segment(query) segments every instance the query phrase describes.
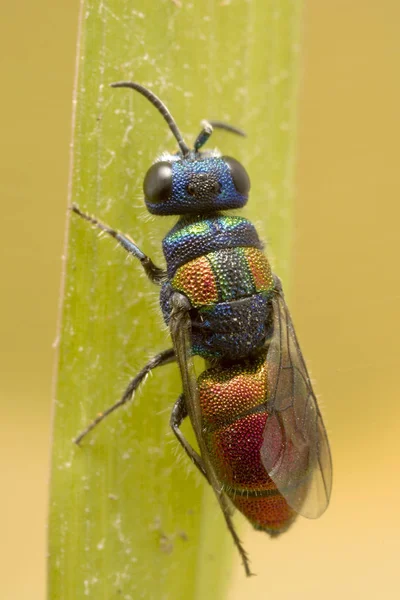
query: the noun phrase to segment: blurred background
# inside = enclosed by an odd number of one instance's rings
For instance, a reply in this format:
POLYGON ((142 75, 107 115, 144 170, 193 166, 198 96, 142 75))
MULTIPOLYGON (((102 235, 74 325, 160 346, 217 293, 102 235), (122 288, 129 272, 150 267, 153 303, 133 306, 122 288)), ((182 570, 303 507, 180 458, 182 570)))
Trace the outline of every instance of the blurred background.
MULTIPOLYGON (((378 3, 361 0, 304 0, 301 86, 299 95, 298 154, 296 173, 296 211, 290 303, 304 352, 316 380, 334 457, 334 492, 331 507, 319 522, 299 521, 285 541, 281 570, 271 572, 269 559, 275 543, 249 531, 244 539, 259 577, 246 582, 237 563, 229 600, 269 597, 274 592, 285 598, 398 597, 397 565, 400 548, 400 438, 398 390, 400 319, 399 229, 400 49, 400 4, 395 0, 382 0, 378 3)), ((45 586, 46 521, 53 358, 61 268, 68 174, 71 103, 79 0, 38 0, 34 3, 23 0, 3 8, 0 29, 2 88, 0 119, 2 136, 0 168, 2 238, 0 316, 1 338, 1 393, 0 454, 2 489, 1 496, 0 597, 5 600, 43 599, 45 586)))

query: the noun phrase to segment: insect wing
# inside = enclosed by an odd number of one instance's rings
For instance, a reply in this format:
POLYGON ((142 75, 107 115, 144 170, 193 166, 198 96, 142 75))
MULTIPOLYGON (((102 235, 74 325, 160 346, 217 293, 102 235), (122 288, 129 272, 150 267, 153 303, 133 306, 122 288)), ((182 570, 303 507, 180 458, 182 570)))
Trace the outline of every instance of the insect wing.
POLYGON ((261 451, 262 463, 273 481, 290 506, 301 515, 308 518, 318 518, 326 509, 329 503, 332 483, 332 467, 330 450, 326 432, 292 322, 283 294, 280 292, 272 299, 274 332, 267 355, 269 390, 268 417, 264 432, 264 439, 261 451))
POLYGON ((207 479, 213 489, 224 516, 228 528, 242 559, 246 573, 249 577, 251 573, 248 557, 237 534, 231 519, 232 506, 227 496, 223 491, 223 487, 216 474, 205 443, 202 430, 200 406, 197 382, 192 355, 192 345, 191 322, 189 314, 190 305, 186 297, 178 293, 174 293, 172 297, 172 311, 170 321, 170 331, 176 358, 180 369, 186 406, 198 443, 207 479))

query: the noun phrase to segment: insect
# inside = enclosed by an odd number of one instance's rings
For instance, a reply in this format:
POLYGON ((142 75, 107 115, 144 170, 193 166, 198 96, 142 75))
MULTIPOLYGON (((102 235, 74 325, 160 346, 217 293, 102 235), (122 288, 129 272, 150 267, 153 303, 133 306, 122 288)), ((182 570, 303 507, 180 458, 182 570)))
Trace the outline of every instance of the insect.
POLYGON ((332 480, 331 456, 325 429, 278 277, 273 274, 255 228, 251 222, 243 217, 227 215, 224 211, 243 207, 248 199, 250 180, 243 166, 234 158, 202 149, 216 127, 223 128, 242 135, 240 130, 219 122, 205 122, 191 150, 186 144, 170 112, 154 93, 135 82, 116 82, 111 87, 134 89, 150 101, 166 121, 180 148, 176 154, 163 153, 146 172, 143 186, 146 208, 154 215, 178 215, 178 222, 162 241, 167 269, 160 268, 127 236, 111 228, 73 205, 72 211, 113 238, 130 254, 139 260, 149 280, 161 287, 160 302, 164 320, 168 324, 173 346, 152 358, 132 380, 120 400, 95 419, 75 440, 77 444, 105 417, 131 399, 135 391, 148 373, 157 367, 176 361, 180 369, 183 391, 173 407, 170 422, 173 431, 184 450, 214 490, 230 533, 242 559, 246 574, 251 575, 249 560, 232 522, 232 505, 240 511, 255 528, 275 536, 287 530, 298 514, 317 519, 326 509, 330 499, 332 480), (191 447, 180 430, 181 423, 188 415, 197 438, 200 454, 191 447), (198 378, 193 363, 193 355, 203 356, 207 365, 198 378))

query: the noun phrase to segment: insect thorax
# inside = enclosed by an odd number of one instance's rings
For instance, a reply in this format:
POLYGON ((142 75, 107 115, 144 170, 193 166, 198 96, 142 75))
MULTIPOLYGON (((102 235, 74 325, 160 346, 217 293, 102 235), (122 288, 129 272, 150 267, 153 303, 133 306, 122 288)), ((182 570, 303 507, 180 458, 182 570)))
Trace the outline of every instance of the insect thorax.
POLYGON ((262 245, 253 224, 243 217, 216 214, 212 215, 182 218, 163 240, 163 249, 167 264, 168 280, 162 287, 160 300, 165 322, 169 323, 171 294, 177 291, 187 296, 193 308, 191 312, 193 344, 193 352, 204 357, 235 359, 244 357, 263 346, 268 336, 269 304, 273 286, 273 279, 269 263, 262 251, 262 245))

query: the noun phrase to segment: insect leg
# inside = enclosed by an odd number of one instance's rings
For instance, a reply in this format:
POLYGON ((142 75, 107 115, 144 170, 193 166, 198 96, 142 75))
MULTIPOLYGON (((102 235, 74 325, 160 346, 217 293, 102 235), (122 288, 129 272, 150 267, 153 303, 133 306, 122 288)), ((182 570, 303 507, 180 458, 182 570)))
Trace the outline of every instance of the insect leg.
POLYGON ((166 271, 156 266, 153 262, 150 257, 143 253, 137 245, 126 235, 122 234, 95 218, 81 211, 76 204, 72 204, 72 211, 79 215, 79 216, 110 236, 117 240, 120 245, 130 254, 139 260, 148 278, 155 284, 161 285, 167 277, 166 271))
POLYGON ((189 457, 202 474, 208 479, 204 463, 200 455, 192 448, 183 435, 179 428, 182 422, 188 415, 186 406, 183 395, 180 395, 173 408, 171 414, 170 425, 175 435, 189 457))
POLYGON ((198 443, 208 480, 213 489, 225 519, 226 524, 242 559, 243 565, 247 576, 251 575, 249 559, 232 522, 230 506, 224 493, 222 485, 215 472, 212 461, 205 443, 202 431, 200 401, 199 403, 197 381, 192 354, 192 345, 191 322, 189 313, 191 306, 187 297, 175 291, 171 298, 172 309, 170 320, 170 331, 177 361, 180 369, 186 406, 198 443))
POLYGON ((149 373, 156 367, 165 365, 175 360, 175 354, 172 348, 158 354, 149 361, 130 382, 120 400, 98 415, 74 440, 75 443, 79 445, 83 438, 110 414, 130 400, 138 387, 149 373))

